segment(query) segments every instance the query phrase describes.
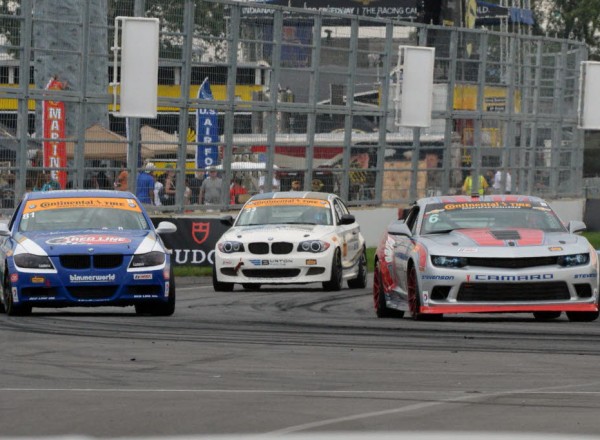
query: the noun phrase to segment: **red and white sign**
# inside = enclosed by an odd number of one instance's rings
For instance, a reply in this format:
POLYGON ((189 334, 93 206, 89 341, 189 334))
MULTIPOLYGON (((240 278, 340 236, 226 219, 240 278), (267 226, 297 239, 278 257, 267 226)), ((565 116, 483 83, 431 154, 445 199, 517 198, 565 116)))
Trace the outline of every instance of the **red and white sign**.
MULTIPOLYGON (((50 140, 43 141, 43 167, 67 167, 66 145, 64 141, 58 141, 65 138, 65 124, 66 118, 64 102, 45 100, 42 105, 43 119, 43 137, 50 140)), ((66 171, 62 170, 52 170, 51 173, 53 180, 57 181, 61 188, 65 188, 67 179, 66 171)), ((52 77, 46 86, 46 90, 63 90, 66 86, 61 82, 52 77)))

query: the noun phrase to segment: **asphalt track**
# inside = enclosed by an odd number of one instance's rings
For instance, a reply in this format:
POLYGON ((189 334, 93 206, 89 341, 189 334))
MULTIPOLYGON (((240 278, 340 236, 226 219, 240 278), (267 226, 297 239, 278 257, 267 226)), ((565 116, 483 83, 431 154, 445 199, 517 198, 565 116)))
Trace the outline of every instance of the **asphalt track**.
POLYGON ((416 322, 409 319, 376 319, 369 289, 323 292, 318 285, 270 288, 250 293, 239 288, 230 293, 215 293, 205 280, 179 279, 176 315, 165 318, 135 316, 133 308, 65 309, 35 309, 32 317, 0 317, 0 437, 40 436, 141 437, 200 436, 227 434, 350 433, 415 432, 555 433, 565 435, 600 435, 600 322, 571 323, 564 316, 553 322, 535 322, 531 314, 485 315, 446 317, 440 322, 416 322))

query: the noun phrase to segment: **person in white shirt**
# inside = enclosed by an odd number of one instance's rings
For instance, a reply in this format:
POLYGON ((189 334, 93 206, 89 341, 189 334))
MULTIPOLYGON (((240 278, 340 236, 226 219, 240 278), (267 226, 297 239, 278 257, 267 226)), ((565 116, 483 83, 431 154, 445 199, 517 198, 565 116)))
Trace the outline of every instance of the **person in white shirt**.
MULTIPOLYGON (((273 174, 272 187, 271 191, 274 192, 280 191, 280 181, 278 178, 278 174, 280 174, 276 172, 273 174)), ((259 178, 258 182, 259 192, 264 194, 265 190, 266 176, 262 174, 259 178)))
POLYGON ((504 194, 511 194, 512 182, 511 175, 507 170, 504 174, 505 184, 505 192, 502 191, 502 185, 503 173, 501 170, 497 170, 494 176, 493 185, 492 185, 495 193, 498 194, 506 193, 504 194))

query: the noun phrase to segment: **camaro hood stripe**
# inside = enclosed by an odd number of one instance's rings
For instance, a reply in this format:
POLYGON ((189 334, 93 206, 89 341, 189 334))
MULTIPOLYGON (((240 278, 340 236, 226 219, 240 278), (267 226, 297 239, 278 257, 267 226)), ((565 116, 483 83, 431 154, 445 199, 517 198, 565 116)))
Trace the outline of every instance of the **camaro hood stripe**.
POLYGON ((511 231, 517 232, 520 238, 519 239, 501 240, 495 237, 490 229, 466 229, 455 231, 455 233, 465 236, 474 242, 474 244, 482 246, 498 246, 500 247, 509 246, 509 242, 516 244, 518 246, 531 246, 540 245, 544 244, 545 234, 543 231, 535 229, 511 229, 511 231))

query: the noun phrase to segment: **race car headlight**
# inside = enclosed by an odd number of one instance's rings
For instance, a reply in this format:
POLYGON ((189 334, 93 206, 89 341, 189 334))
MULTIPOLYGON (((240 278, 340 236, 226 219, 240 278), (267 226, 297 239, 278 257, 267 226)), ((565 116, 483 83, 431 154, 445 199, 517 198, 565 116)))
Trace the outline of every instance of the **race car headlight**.
POLYGON ((453 268, 461 268, 467 265, 467 259, 463 257, 436 256, 431 257, 433 265, 438 267, 453 268))
POLYGON ((165 254, 162 252, 155 251, 150 253, 140 254, 134 255, 130 265, 130 267, 134 268, 143 267, 157 266, 163 264, 165 261, 165 254))
POLYGON ((572 266, 585 265, 590 261, 588 252, 583 254, 576 254, 561 256, 558 259, 558 264, 565 267, 572 266))
POLYGON ((218 244, 218 247, 221 252, 227 253, 244 252, 245 250, 243 245, 241 242, 233 241, 225 241, 223 242, 218 244))
POLYGON ((53 269, 53 266, 50 260, 47 256, 40 256, 32 254, 26 253, 14 255, 14 262, 17 267, 25 268, 40 269, 53 269))
POLYGON ((318 253, 326 251, 330 247, 329 243, 319 240, 310 240, 299 243, 297 251, 301 252, 305 252, 318 253))

